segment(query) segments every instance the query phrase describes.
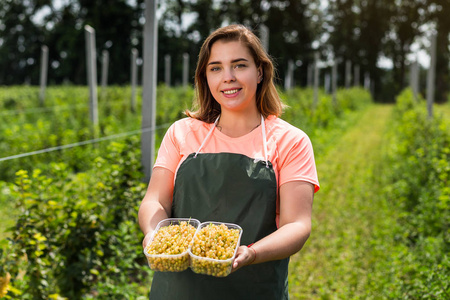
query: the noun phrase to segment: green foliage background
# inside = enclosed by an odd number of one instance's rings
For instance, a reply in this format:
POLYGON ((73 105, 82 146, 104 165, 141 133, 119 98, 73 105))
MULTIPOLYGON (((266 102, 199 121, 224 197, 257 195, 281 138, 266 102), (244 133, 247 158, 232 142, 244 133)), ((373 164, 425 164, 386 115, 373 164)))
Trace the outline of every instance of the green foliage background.
MULTIPOLYGON (((139 133, 123 138, 0 163, 2 170, 0 212, 12 227, 2 234, 0 260, 0 279, 11 275, 6 299, 146 299, 153 273, 146 264, 141 245, 142 236, 137 225, 137 210, 146 188, 141 171, 139 133)), ((398 96, 386 135, 385 151, 380 152, 380 168, 366 170, 382 172, 383 176, 376 178, 377 186, 368 183, 375 178, 362 176, 355 182, 360 186, 347 194, 350 205, 343 212, 361 214, 358 229, 364 233, 369 227, 373 230, 364 244, 374 246, 365 256, 358 255, 362 249, 343 244, 347 233, 338 238, 336 254, 341 253, 355 257, 355 263, 347 262, 348 267, 367 265, 371 271, 360 277, 347 278, 337 286, 328 280, 305 284, 294 274, 313 272, 322 267, 311 262, 325 260, 334 262, 333 257, 318 257, 305 251, 315 248, 316 239, 321 248, 333 245, 326 235, 314 237, 314 241, 303 250, 306 260, 293 259, 290 289, 294 299, 320 299, 337 297, 348 299, 377 299, 419 298, 447 299, 449 286, 449 198, 448 181, 450 170, 448 124, 438 117, 427 119, 423 101, 414 102, 409 90, 398 96), (373 224, 362 221, 365 212, 371 209, 358 198, 360 191, 388 205, 390 214, 373 224), (360 287, 355 289, 349 284, 358 279, 360 287)), ((0 92, 1 122, 0 147, 4 156, 92 138, 85 101, 88 93, 85 87, 57 87, 49 89, 49 100, 43 108, 37 105, 37 89, 18 87, 0 92), (41 113, 31 113, 31 108, 41 113)), ((313 142, 317 164, 324 167, 327 155, 332 153, 346 132, 359 125, 362 117, 372 114, 373 106, 370 94, 362 89, 339 90, 335 103, 331 96, 320 91, 317 104, 313 100, 313 90, 297 89, 279 92, 288 106, 283 119, 305 130, 313 142)), ((129 87, 112 87, 100 102, 100 137, 139 129, 140 116, 131 112, 128 99, 129 87)), ((157 146, 169 123, 183 116, 182 111, 190 106, 193 90, 160 86, 158 90, 157 125, 157 146)), ((325 228, 333 223, 338 207, 317 226, 325 228)), ((337 193, 341 189, 336 185, 327 188, 337 193)), ((339 161, 333 161, 339 167, 339 161)))

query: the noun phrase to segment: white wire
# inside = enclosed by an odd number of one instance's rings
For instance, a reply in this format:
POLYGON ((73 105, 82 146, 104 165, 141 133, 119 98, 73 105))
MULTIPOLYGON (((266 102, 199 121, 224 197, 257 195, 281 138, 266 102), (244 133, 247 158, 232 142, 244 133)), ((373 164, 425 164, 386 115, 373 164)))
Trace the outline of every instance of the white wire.
POLYGON ((5 116, 11 115, 28 114, 36 113, 49 112, 56 110, 60 111, 61 110, 68 110, 74 108, 88 107, 87 106, 87 104, 78 104, 80 105, 62 106, 55 106, 49 107, 33 108, 22 110, 8 110, 1 112, 0 111, 0 115, 5 116))
POLYGON ((158 129, 167 127, 171 124, 169 123, 151 128, 146 128, 132 131, 118 134, 99 138, 84 141, 70 144, 53 147, 48 148, 40 150, 24 153, 6 157, 0 158, 0 162, 19 158, 31 156, 65 149, 101 142, 103 141, 115 139, 146 132, 154 131, 158 129))

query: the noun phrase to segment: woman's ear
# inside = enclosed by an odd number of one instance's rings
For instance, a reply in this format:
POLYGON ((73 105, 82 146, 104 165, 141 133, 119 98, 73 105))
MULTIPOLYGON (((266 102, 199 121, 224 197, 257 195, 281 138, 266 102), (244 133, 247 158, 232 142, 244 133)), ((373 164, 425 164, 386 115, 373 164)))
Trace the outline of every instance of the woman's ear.
POLYGON ((259 67, 258 70, 258 81, 257 79, 258 85, 263 79, 263 74, 262 67, 259 67))

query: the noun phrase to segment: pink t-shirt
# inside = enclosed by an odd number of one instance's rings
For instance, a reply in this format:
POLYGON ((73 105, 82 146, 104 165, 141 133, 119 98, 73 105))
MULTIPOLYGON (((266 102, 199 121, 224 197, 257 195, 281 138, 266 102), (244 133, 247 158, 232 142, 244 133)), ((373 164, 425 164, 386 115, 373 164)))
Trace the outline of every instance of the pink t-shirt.
MULTIPOLYGON (((265 121, 268 156, 268 160, 272 163, 277 180, 278 188, 285 183, 293 181, 305 181, 314 184, 314 192, 319 191, 319 185, 312 144, 308 136, 301 130, 274 116, 269 116, 265 121)), ((211 129, 215 124, 207 123, 191 118, 185 118, 175 122, 168 130, 161 144, 154 167, 161 167, 171 170, 175 174, 182 162, 186 159, 188 155, 197 151, 211 129)), ((244 136, 236 138, 229 137, 218 130, 214 130, 201 150, 200 153, 216 153, 225 152, 242 154, 252 158, 265 159, 263 142, 262 125, 244 136)))

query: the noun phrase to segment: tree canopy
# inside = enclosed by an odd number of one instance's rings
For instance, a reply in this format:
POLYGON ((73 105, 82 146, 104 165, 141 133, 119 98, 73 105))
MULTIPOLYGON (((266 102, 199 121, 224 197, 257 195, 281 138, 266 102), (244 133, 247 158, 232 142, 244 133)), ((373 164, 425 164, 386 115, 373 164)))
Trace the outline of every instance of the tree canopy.
MULTIPOLYGON (((288 61, 292 60, 296 66, 294 78, 297 85, 307 85, 307 67, 312 64, 315 52, 319 52, 323 63, 324 72, 328 72, 334 58, 338 63, 339 75, 344 73, 346 59, 361 68, 361 83, 365 73, 370 74, 376 98, 390 99, 408 84, 409 67, 418 49, 427 50, 429 37, 432 32, 437 32, 437 50, 436 99, 443 102, 448 91, 449 67, 450 2, 445 0, 392 1, 388 0, 289 0, 269 0, 261 1, 239 0, 167 0, 158 2, 159 29, 158 34, 158 81, 164 81, 164 55, 172 56, 172 83, 181 83, 183 52, 190 55, 190 79, 192 83, 198 51, 203 41, 212 30, 226 24, 241 23, 252 29, 258 34, 261 24, 269 29, 269 53, 276 63, 280 86, 287 70, 288 61), (381 58, 385 58, 392 62, 392 68, 385 69, 379 63, 381 58)), ((79 85, 86 84, 84 25, 90 25, 95 29, 99 65, 101 51, 108 50, 110 58, 108 82, 112 84, 128 84, 130 76, 130 61, 131 49, 135 48, 142 52, 142 38, 145 4, 145 0, 104 0, 100 1, 80 0, 67 1, 59 0, 3 0, 0 9, 0 85, 24 84, 38 84, 41 45, 49 47, 49 62, 48 83, 53 84, 71 83, 79 85)), ((337 81, 343 85, 343 75, 337 81)))

